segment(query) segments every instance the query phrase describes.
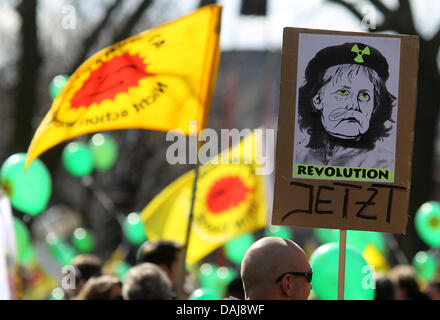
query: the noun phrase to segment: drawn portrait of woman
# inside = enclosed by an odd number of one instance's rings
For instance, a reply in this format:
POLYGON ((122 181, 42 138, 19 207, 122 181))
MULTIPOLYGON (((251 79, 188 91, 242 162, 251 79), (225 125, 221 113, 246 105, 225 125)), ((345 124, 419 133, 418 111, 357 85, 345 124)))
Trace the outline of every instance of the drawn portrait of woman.
MULTIPOLYGON (((389 52, 397 52, 392 48, 401 49, 396 44, 396 39, 381 39, 379 43, 375 38, 346 36, 347 39, 338 39, 338 43, 327 45, 331 38, 324 42, 327 46, 320 48, 317 42, 313 54, 307 58, 307 54, 312 46, 300 43, 299 64, 306 61, 304 71, 298 78, 294 159, 294 164, 364 168, 388 169, 394 172, 395 154, 395 128, 396 120, 394 116, 397 108, 398 75, 393 74, 393 92, 387 86, 390 76, 390 65, 387 58, 375 45, 375 40, 381 48, 387 48, 389 52), (387 40, 392 44, 387 46, 387 40)), ((310 37, 305 43, 316 42, 327 35, 303 35, 310 37)), ((398 70, 399 55, 394 55, 393 68, 398 70)))

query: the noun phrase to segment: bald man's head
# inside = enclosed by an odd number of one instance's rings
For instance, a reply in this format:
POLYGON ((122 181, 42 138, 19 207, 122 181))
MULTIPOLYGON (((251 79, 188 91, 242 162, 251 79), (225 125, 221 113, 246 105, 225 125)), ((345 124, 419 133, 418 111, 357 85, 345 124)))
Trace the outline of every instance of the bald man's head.
MULTIPOLYGON (((307 299, 311 288, 311 285, 305 281, 305 276, 295 280, 292 275, 287 275, 286 278, 292 276, 292 282, 288 282, 283 278, 279 285, 275 281, 278 277, 287 272, 306 272, 310 271, 310 267, 307 257, 302 249, 294 242, 290 240, 277 237, 265 237, 255 242, 247 251, 241 265, 241 275, 246 296, 247 299, 273 299, 294 298, 307 299)), ((290 281, 291 279, 285 279, 290 281)))

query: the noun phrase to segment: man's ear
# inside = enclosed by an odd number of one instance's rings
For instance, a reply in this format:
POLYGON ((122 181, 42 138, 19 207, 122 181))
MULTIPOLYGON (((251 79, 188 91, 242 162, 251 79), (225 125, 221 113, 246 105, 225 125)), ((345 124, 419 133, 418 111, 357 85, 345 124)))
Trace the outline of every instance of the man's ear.
POLYGON ((290 281, 290 275, 286 275, 282 280, 282 284, 281 289, 285 296, 291 297, 294 291, 294 285, 293 281, 290 281))
POLYGON ((312 100, 313 105, 317 110, 321 110, 323 108, 321 98, 319 94, 319 93, 315 95, 312 100))

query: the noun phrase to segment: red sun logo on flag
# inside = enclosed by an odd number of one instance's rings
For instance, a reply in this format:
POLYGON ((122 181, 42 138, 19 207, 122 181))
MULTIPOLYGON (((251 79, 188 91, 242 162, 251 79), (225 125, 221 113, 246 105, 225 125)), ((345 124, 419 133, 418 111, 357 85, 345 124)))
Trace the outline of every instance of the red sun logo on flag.
POLYGON ((238 177, 226 177, 220 179, 215 182, 209 191, 206 199, 208 208, 210 212, 214 214, 218 214, 231 208, 236 206, 245 201, 247 193, 252 191, 252 189, 247 188, 243 181, 238 177))
POLYGON ((100 65, 96 70, 92 71, 89 77, 84 83, 82 87, 74 95, 71 101, 71 109, 78 109, 83 106, 87 108, 94 103, 99 103, 107 99, 113 99, 118 93, 127 92, 130 87, 137 86, 140 79, 155 75, 146 71, 147 66, 139 55, 126 53, 121 56, 116 56, 100 65))

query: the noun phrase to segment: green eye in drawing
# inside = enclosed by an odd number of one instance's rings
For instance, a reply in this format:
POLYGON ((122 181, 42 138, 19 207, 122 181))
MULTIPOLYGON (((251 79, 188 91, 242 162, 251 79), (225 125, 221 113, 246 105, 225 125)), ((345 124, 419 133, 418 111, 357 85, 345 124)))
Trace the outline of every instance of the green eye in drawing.
POLYGON ((339 91, 338 89, 337 94, 344 96, 347 96, 349 92, 347 91, 349 90, 342 89, 340 90, 339 91))
POLYGON ((368 93, 364 92, 360 92, 358 95, 358 97, 359 101, 366 102, 370 100, 370 95, 368 93))

